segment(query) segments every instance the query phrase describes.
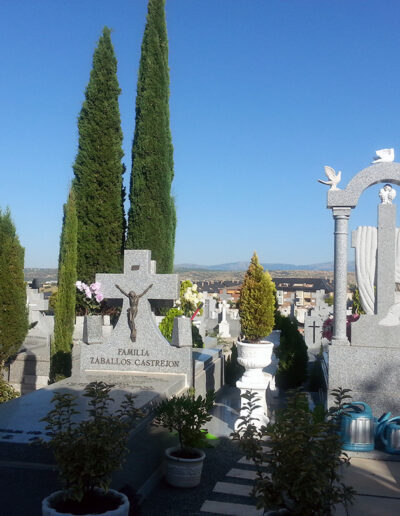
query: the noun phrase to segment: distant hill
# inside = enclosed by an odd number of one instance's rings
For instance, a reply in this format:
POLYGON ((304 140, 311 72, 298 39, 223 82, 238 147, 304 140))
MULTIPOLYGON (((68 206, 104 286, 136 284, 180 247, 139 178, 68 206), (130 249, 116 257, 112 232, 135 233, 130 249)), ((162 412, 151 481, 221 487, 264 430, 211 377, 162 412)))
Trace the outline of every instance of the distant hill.
MULTIPOLYGON (((175 271, 179 273, 187 270, 216 271, 246 271, 250 262, 235 262, 233 263, 227 263, 223 264, 206 266, 194 264, 179 264, 175 266, 175 271)), ((299 265, 283 263, 262 263, 265 270, 272 271, 277 270, 282 271, 299 270, 304 271, 308 270, 317 271, 333 271, 334 267, 333 262, 324 262, 326 263, 321 263, 305 265, 299 265)), ((348 267, 350 271, 354 271, 354 262, 349 262, 348 267)))
MULTIPOLYGON (((243 261, 216 265, 205 266, 197 264, 179 264, 175 266, 175 273, 179 274, 181 280, 186 279, 191 279, 197 281, 201 280, 214 279, 227 280, 232 279, 241 281, 243 277, 243 272, 247 270, 248 266, 248 262, 243 261)), ((279 263, 263 263, 263 268, 271 272, 278 271, 271 276, 278 277, 292 276, 295 277, 333 277, 333 262, 322 263, 307 265, 299 265, 279 263)), ((25 281, 31 281, 36 278, 40 283, 57 280, 57 269, 53 268, 24 268, 25 281)), ((349 262, 348 267, 348 271, 353 279, 354 273, 354 262, 349 262)), ((349 281, 354 283, 356 279, 349 281)))
POLYGON ((31 281, 36 278, 41 284, 48 281, 57 281, 58 270, 54 268, 24 268, 24 277, 25 281, 31 281))

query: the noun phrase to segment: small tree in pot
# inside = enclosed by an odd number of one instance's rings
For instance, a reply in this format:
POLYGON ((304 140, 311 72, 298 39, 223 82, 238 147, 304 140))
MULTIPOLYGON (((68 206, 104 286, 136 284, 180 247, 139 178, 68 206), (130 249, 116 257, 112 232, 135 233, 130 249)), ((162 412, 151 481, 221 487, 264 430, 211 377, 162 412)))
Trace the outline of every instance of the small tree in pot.
POLYGON ((241 324, 241 330, 245 340, 251 343, 257 343, 264 337, 270 334, 274 326, 275 296, 275 286, 269 273, 264 270, 258 259, 256 252, 254 252, 248 269, 245 275, 243 284, 241 289, 239 303, 239 312, 241 324))
POLYGON ((75 417, 80 413, 75 409, 77 396, 67 393, 56 392, 52 401, 56 405, 43 420, 47 423, 46 429, 50 435, 50 440, 41 442, 53 451, 55 459, 60 471, 61 480, 64 486, 64 491, 58 491, 43 500, 42 509, 43 516, 54 516, 58 514, 99 514, 106 513, 111 516, 127 516, 129 511, 129 502, 125 495, 109 489, 112 474, 115 470, 120 469, 128 451, 127 442, 133 422, 141 414, 134 406, 134 395, 128 393, 116 413, 108 413, 108 405, 113 400, 110 396, 110 391, 113 386, 102 382, 92 382, 85 387, 84 397, 89 398, 88 418, 77 422, 75 417))
MULTIPOLYGON (((253 415, 260 425, 268 422, 265 392, 269 382, 264 375, 262 369, 271 363, 273 344, 262 339, 270 334, 274 326, 275 298, 275 286, 269 273, 265 271, 259 261, 255 251, 245 276, 239 299, 239 312, 243 337, 238 343, 238 362, 245 368, 245 372, 236 385, 241 389, 242 394, 247 390, 255 391, 258 395, 259 403, 258 412, 253 415)), ((243 416, 246 410, 244 400, 242 399, 241 415, 243 416)))
POLYGON ((195 396, 194 389, 180 396, 175 396, 163 401, 156 407, 154 423, 167 429, 178 432, 179 446, 166 449, 167 465, 167 482, 177 487, 193 487, 199 485, 205 453, 198 447, 204 447, 207 431, 204 426, 211 418, 210 412, 214 404, 215 396, 214 391, 210 391, 204 396, 195 396))
POLYGON ((349 458, 341 449, 342 444, 339 429, 339 423, 344 404, 349 397, 349 390, 340 388, 332 391, 336 404, 327 412, 320 409, 311 412, 308 406, 308 401, 305 393, 298 390, 294 391, 288 396, 287 405, 276 417, 276 422, 257 429, 252 420, 252 414, 256 401, 253 393, 248 391, 245 396, 249 408, 248 413, 241 421, 238 431, 232 434, 233 439, 238 440, 247 457, 253 460, 258 469, 253 494, 257 499, 257 507, 262 509, 268 514, 279 514, 267 511, 277 510, 281 513, 302 516, 329 515, 336 504, 351 505, 355 493, 354 489, 344 485, 340 478, 344 467, 349 466, 349 458))

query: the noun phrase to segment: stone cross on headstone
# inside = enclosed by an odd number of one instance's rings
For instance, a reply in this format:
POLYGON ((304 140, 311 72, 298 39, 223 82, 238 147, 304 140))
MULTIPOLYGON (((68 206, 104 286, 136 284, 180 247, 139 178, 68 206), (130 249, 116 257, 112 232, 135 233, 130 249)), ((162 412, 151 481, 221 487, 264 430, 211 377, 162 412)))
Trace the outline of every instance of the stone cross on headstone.
POLYGON ((120 337, 128 337, 134 343, 145 338, 149 338, 148 332, 153 328, 158 332, 158 328, 154 325, 150 325, 149 321, 153 321, 149 299, 160 300, 176 300, 179 296, 177 274, 156 274, 155 267, 155 262, 151 260, 151 252, 147 250, 126 251, 124 253, 124 274, 96 274, 96 281, 101 283, 101 291, 106 299, 123 298, 123 304, 120 318, 114 331, 120 337))
POLYGON ((309 325, 309 328, 312 328, 313 332, 313 344, 315 344, 316 340, 315 338, 316 334, 315 332, 316 328, 320 328, 321 327, 316 325, 316 321, 314 320, 312 325, 309 325))
MULTIPOLYGON (((177 274, 156 274, 155 262, 151 260, 151 252, 146 250, 130 250, 124 252, 124 274, 96 274, 96 281, 101 283, 101 290, 106 299, 123 299, 121 315, 114 329, 101 343, 91 344, 81 343, 80 372, 85 375, 88 371, 97 371, 129 374, 146 373, 177 374, 184 375, 186 386, 192 383, 192 347, 177 347, 169 343, 160 332, 154 315, 151 310, 149 299, 162 300, 176 300, 179 295, 179 282, 177 274)), ((178 334, 178 346, 182 340, 178 334)))

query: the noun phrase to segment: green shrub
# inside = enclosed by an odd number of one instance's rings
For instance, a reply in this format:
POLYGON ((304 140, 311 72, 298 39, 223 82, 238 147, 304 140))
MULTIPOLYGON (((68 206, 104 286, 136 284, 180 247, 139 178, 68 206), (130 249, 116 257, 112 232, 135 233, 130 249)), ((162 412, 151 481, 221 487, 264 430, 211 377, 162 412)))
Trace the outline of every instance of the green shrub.
POLYGON ((349 458, 341 449, 341 437, 338 431, 338 420, 345 400, 349 397, 346 389, 338 389, 332 392, 335 398, 335 406, 327 412, 319 408, 314 413, 310 411, 305 392, 294 391, 288 396, 286 408, 277 414, 275 423, 271 423, 258 429, 253 423, 251 414, 255 407, 255 393, 247 391, 244 397, 247 401, 248 415, 243 416, 238 431, 232 434, 233 439, 238 440, 247 457, 255 462, 258 471, 252 494, 257 498, 257 507, 267 511, 277 509, 286 509, 290 515, 302 516, 329 515, 334 506, 341 503, 346 507, 354 501, 355 489, 344 485, 341 479, 343 468, 349 465, 349 458), (269 447, 264 447, 267 438, 269 447))
POLYGON ((159 328, 164 337, 170 342, 172 338, 173 326, 175 317, 183 315, 183 311, 177 308, 169 309, 161 323, 159 324, 159 328))
POLYGON ((180 447, 180 456, 185 457, 189 457, 193 456, 192 448, 199 447, 204 446, 207 434, 207 430, 203 428, 206 423, 212 419, 209 413, 213 407, 215 399, 215 395, 214 391, 209 391, 204 398, 200 395, 196 397, 193 388, 186 393, 179 396, 173 396, 169 399, 163 401, 156 407, 155 414, 154 424, 167 428, 170 432, 175 430, 178 434, 180 447))
POLYGON ((282 390, 297 388, 307 379, 307 368, 308 360, 307 347, 303 338, 297 328, 297 323, 291 320, 287 317, 280 317, 280 329, 281 331, 280 344, 274 352, 279 359, 279 363, 276 378, 277 386, 282 390))
POLYGON ((193 347, 196 348, 202 348, 204 347, 204 343, 199 331, 199 329, 192 323, 191 328, 192 326, 192 337, 193 347))
POLYGON ((257 254, 254 252, 248 269, 245 275, 239 301, 239 311, 242 333, 247 341, 252 342, 257 342, 262 338, 270 334, 274 326, 275 294, 275 286, 268 272, 264 270, 258 259, 257 254))
POLYGON ((323 373, 320 360, 316 359, 313 363, 310 372, 308 386, 308 390, 312 392, 317 392, 325 389, 325 382, 323 373))
POLYGON ((80 413, 76 409, 77 396, 67 393, 56 392, 52 400, 55 406, 42 421, 47 422, 46 430, 50 433, 50 441, 42 441, 43 445, 49 447, 53 452, 68 499, 75 500, 79 502, 90 497, 97 486, 107 492, 110 484, 112 473, 121 467, 127 453, 127 442, 130 430, 135 419, 140 413, 134 406, 134 395, 127 394, 118 411, 111 414, 108 410, 109 403, 113 401, 110 395, 110 391, 113 386, 100 382, 92 382, 86 386, 84 396, 89 399, 86 419, 76 422, 75 415, 80 413))
POLYGON ((0 373, 0 403, 3 403, 11 400, 20 396, 20 393, 13 388, 4 378, 3 378, 1 370, 0 373))

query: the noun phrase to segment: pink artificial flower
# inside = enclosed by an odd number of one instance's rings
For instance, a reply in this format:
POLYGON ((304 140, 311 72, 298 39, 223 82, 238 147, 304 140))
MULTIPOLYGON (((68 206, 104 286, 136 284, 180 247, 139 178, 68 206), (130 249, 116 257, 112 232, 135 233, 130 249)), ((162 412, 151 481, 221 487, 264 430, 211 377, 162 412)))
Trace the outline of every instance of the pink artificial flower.
POLYGON ((101 283, 97 282, 90 284, 90 288, 93 293, 96 294, 99 292, 101 287, 101 283))
POLYGON ((80 281, 76 281, 75 285, 78 290, 81 291, 83 290, 83 286, 84 284, 80 281))
POLYGON ((95 296, 96 301, 100 303, 104 298, 103 294, 100 292, 98 292, 95 296))
POLYGON ((84 289, 85 293, 85 294, 88 299, 91 299, 92 297, 92 292, 88 286, 86 284, 84 289))

